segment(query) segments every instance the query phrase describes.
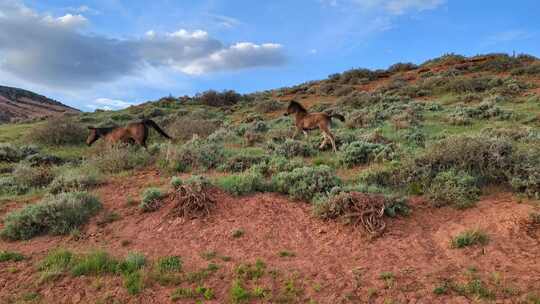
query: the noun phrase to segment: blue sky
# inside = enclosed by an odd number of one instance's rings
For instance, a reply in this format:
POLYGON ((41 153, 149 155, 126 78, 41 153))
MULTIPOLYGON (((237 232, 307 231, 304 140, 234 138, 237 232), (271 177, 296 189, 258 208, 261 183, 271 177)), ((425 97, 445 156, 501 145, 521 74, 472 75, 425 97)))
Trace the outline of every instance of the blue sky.
POLYGON ((420 62, 450 52, 469 55, 494 52, 525 53, 540 56, 540 22, 536 15, 540 9, 540 3, 534 0, 513 1, 413 0, 315 0, 293 1, 190 1, 48 0, 0 0, 0 84, 20 87, 38 92, 85 111, 101 108, 115 109, 169 95, 189 95, 209 89, 233 89, 243 93, 292 85, 321 78, 353 67, 384 68, 396 62, 420 62))

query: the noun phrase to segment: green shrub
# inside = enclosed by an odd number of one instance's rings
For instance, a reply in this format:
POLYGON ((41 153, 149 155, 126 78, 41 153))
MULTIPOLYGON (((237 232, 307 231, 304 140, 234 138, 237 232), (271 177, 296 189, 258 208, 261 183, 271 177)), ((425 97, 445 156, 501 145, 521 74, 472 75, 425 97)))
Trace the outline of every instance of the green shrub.
POLYGON ((399 171, 397 178, 404 184, 417 183, 426 188, 438 173, 452 169, 459 171, 465 172, 476 178, 480 185, 493 182, 503 182, 507 180, 506 175, 514 165, 513 157, 514 147, 510 141, 503 139, 499 139, 487 138, 479 136, 453 136, 440 141, 428 146, 423 154, 407 160, 399 171))
POLYGON ((246 170, 255 165, 268 160, 267 156, 256 153, 258 151, 242 151, 241 153, 233 155, 226 160, 224 164, 220 166, 220 170, 224 171, 233 172, 241 172, 246 170))
POLYGON ((183 182, 181 178, 176 176, 173 176, 171 179, 170 183, 172 187, 176 189, 177 188, 183 184, 183 182))
POLYGON ((512 113, 504 110, 496 106, 494 102, 488 101, 484 101, 477 106, 465 107, 456 107, 453 112, 449 113, 448 119, 451 124, 458 125, 466 125, 472 123, 472 119, 490 119, 507 120, 512 117, 512 113))
POLYGON ((311 156, 315 154, 315 150, 310 146, 306 143, 302 141, 291 139, 286 139, 283 143, 270 145, 270 148, 276 156, 277 155, 287 157, 293 157, 298 156, 307 157, 311 156))
POLYGON ((266 113, 273 112, 284 109, 284 103, 273 99, 267 99, 269 100, 264 100, 256 103, 255 106, 255 111, 259 112, 260 113, 266 113))
POLYGON ((19 163, 14 169, 12 175, 14 182, 23 187, 24 188, 40 188, 45 187, 53 180, 54 176, 51 168, 47 167, 32 167, 27 164, 19 163))
POLYGON ((280 192, 289 194, 292 198, 299 199, 310 200, 317 194, 329 192, 334 187, 342 183, 331 168, 327 166, 318 166, 316 167, 304 167, 295 169, 290 172, 283 172, 279 173, 273 178, 272 182, 276 190, 280 192))
POLYGON ((80 167, 71 167, 61 168, 60 172, 56 176, 49 186, 49 192, 56 194, 61 192, 84 191, 88 190, 93 187, 101 183, 102 177, 99 171, 95 168, 88 166, 82 166, 80 167))
POLYGON ((384 188, 393 186, 398 183, 397 176, 398 164, 394 163, 389 164, 391 165, 381 166, 371 166, 361 171, 358 177, 358 181, 363 184, 370 186, 375 186, 384 188))
POLYGON ((98 199, 84 192, 72 192, 70 193, 64 193, 54 196, 47 196, 39 203, 30 205, 20 210, 14 211, 8 214, 4 220, 4 227, 1 233, 2 236, 12 240, 18 240, 29 239, 37 235, 48 233, 54 235, 65 234, 87 222, 91 216, 95 215, 101 208, 101 204, 98 199))
POLYGON ((510 174, 509 175, 510 183, 515 191, 524 193, 530 197, 540 199, 540 149, 537 147, 532 147, 530 148, 517 151, 514 155, 514 165, 510 174))
POLYGON ((212 106, 216 107, 229 106, 233 105, 237 103, 242 99, 242 95, 241 95, 233 90, 226 90, 219 92, 213 90, 209 90, 204 92, 196 94, 193 98, 195 101, 205 105, 212 106))
POLYGON ((196 137, 175 150, 169 155, 165 156, 168 160, 168 165, 170 168, 180 172, 187 172, 196 169, 211 169, 216 167, 223 163, 225 156, 223 145, 215 142, 204 140, 196 137))
POLYGON ((220 123, 214 120, 196 119, 186 118, 184 117, 177 119, 168 125, 169 134, 175 139, 184 141, 191 140, 195 134, 196 135, 201 138, 207 138, 211 134, 215 132, 220 127, 220 123))
POLYGON ((37 147, 30 145, 16 146, 12 144, 8 143, 0 143, 0 162, 18 162, 28 157, 29 156, 34 155, 39 153, 39 149, 37 147))
POLYGON ((251 168, 255 171, 257 171, 267 176, 276 174, 280 172, 288 172, 294 170, 294 169, 303 167, 305 165, 303 159, 299 158, 290 159, 283 156, 273 155, 266 161, 255 165, 251 168))
POLYGON ((28 141, 45 145, 54 145, 56 146, 70 144, 82 144, 87 136, 87 130, 83 125, 73 119, 62 116, 63 117, 52 118, 48 119, 44 124, 34 127, 28 134, 28 141))
POLYGON ((116 145, 109 146, 105 144, 97 145, 95 149, 96 153, 89 158, 88 165, 95 167, 105 173, 118 173, 123 171, 146 167, 151 161, 151 155, 143 149, 134 145, 130 146, 116 145))
POLYGON ((352 167, 359 164, 364 164, 370 161, 385 157, 385 155, 389 154, 389 147, 385 145, 380 144, 376 144, 360 141, 356 141, 344 146, 340 156, 340 160, 342 164, 348 167, 352 167))
POLYGON ((25 256, 18 252, 17 252, 2 250, 0 252, 0 263, 3 262, 11 261, 16 262, 24 260, 25 256))
POLYGON ((468 246, 477 245, 475 244, 485 245, 489 242, 489 238, 486 233, 480 230, 474 229, 476 230, 467 230, 463 232, 452 238, 451 243, 451 248, 463 248, 468 246))
POLYGON ((434 206, 439 207, 447 205, 452 205, 457 208, 461 209, 471 207, 475 204, 479 197, 480 191, 476 184, 475 178, 464 172, 457 172, 454 170, 449 170, 438 173, 427 189, 426 193, 434 206))
POLYGON ((161 200, 166 194, 161 191, 160 189, 156 188, 148 188, 146 189, 145 189, 142 195, 142 199, 141 203, 138 207, 144 212, 151 212, 157 210, 161 205, 161 200))
POLYGON ((523 67, 519 67, 514 69, 511 71, 512 75, 520 76, 521 75, 539 75, 540 73, 540 62, 537 62, 523 67))
POLYGON ((265 181, 261 173, 257 172, 254 170, 250 170, 243 173, 224 176, 217 179, 216 183, 218 187, 232 194, 237 195, 243 195, 251 193, 258 191, 264 191, 266 188, 265 181))

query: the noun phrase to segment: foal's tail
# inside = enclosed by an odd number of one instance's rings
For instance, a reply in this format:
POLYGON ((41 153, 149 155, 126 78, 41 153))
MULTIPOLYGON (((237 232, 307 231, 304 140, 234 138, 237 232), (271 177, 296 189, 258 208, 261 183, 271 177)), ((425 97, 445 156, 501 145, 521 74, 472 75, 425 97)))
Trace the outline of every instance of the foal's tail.
POLYGON ((172 139, 169 135, 164 132, 153 120, 149 119, 144 119, 143 122, 144 125, 150 127, 154 128, 159 134, 168 139, 172 139))
POLYGON ((344 122, 345 122, 345 117, 343 115, 335 113, 333 113, 328 116, 331 118, 336 118, 341 121, 344 122))

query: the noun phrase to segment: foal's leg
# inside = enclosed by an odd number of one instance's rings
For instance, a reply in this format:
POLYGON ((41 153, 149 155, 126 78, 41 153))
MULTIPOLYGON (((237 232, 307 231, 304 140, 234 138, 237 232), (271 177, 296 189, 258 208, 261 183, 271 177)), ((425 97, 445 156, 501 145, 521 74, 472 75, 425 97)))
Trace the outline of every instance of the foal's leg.
POLYGON ((322 132, 323 136, 323 140, 319 146, 319 149, 323 149, 327 144, 328 137, 327 136, 325 132, 322 132))
POLYGON ((296 138, 298 134, 299 130, 300 129, 296 128, 293 134, 292 139, 296 139, 296 138))
POLYGON ((303 130, 302 131, 303 133, 305 138, 307 139, 308 135, 307 131, 303 130))
POLYGON ((333 149, 333 150, 336 154, 337 150, 335 142, 335 138, 334 135, 330 132, 328 132, 328 135, 330 139, 333 149))

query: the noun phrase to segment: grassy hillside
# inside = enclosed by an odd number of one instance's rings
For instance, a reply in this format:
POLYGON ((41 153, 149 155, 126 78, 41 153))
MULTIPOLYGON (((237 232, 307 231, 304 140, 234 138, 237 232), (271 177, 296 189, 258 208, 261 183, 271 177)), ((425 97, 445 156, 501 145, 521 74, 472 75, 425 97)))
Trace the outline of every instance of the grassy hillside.
MULTIPOLYGON (((309 204, 314 217, 353 224, 348 218, 352 213, 347 204, 361 193, 362 199, 380 202, 386 217, 405 216, 415 211, 414 199, 422 198, 428 208, 451 208, 463 213, 474 207, 483 196, 495 193, 511 193, 520 202, 527 202, 536 211, 540 197, 540 60, 528 55, 513 57, 502 54, 485 55, 468 58, 451 54, 420 64, 398 63, 385 70, 354 69, 292 87, 241 95, 231 91, 221 92, 207 91, 192 97, 167 97, 119 111, 103 111, 75 114, 43 122, 0 125, 0 210, 7 215, 1 234, 8 240, 30 239, 40 235, 75 234, 97 211, 86 211, 73 223, 66 223, 61 214, 55 219, 68 226, 57 227, 47 215, 50 208, 85 195, 78 192, 93 191, 112 180, 121 180, 143 170, 158 170, 165 181, 173 177, 173 186, 164 186, 162 180, 155 189, 141 189, 140 212, 155 211, 161 207, 160 200, 179 185, 218 188, 234 197, 241 197, 260 192, 276 192, 309 204), (118 126, 145 118, 152 118, 175 139, 170 143, 152 131, 148 151, 138 147, 109 147, 101 143, 87 148, 84 143, 88 126, 118 126), (294 130, 292 117, 283 115, 289 100, 299 101, 311 111, 344 114, 345 122, 334 121, 332 129, 336 137, 339 152, 333 153, 330 145, 320 150, 322 136, 319 129, 291 140, 294 130), (33 202, 43 198, 40 209, 20 211, 26 202, 33 202), (68 198, 57 196, 64 192, 80 193, 68 198)), ((523 290, 509 296, 493 285, 477 278, 467 284, 481 284, 478 288, 445 281, 431 296, 464 297, 490 300, 516 297, 527 303, 538 303, 534 293, 523 290)), ((259 297, 265 299, 287 298, 282 303, 295 303, 306 298, 293 286, 285 296, 262 290, 245 291, 251 279, 237 279, 226 293, 233 303, 259 297)), ((111 270, 104 272, 123 276, 129 294, 138 294, 143 288, 141 267, 124 271, 111 270)), ((177 289, 171 298, 211 300, 213 291, 177 289)), ((455 237, 456 246, 488 242, 482 232, 475 231, 455 237)), ((381 275, 381 280, 390 284, 394 276, 390 274, 381 275)), ((369 229, 359 224, 359 234, 369 235, 369 229)), ((531 227, 538 227, 536 215, 531 213, 531 227)), ((75 264, 65 265, 64 272, 82 266, 75 264)), ((252 264, 247 273, 262 271, 252 264)), ((134 209, 139 202, 129 197, 134 209)), ((117 219, 109 212, 110 222, 117 219)), ((110 263, 128 263, 111 259, 110 263)), ((294 255, 283 250, 282 256, 294 255)), ((84 255, 78 261, 92 258, 84 255)))

